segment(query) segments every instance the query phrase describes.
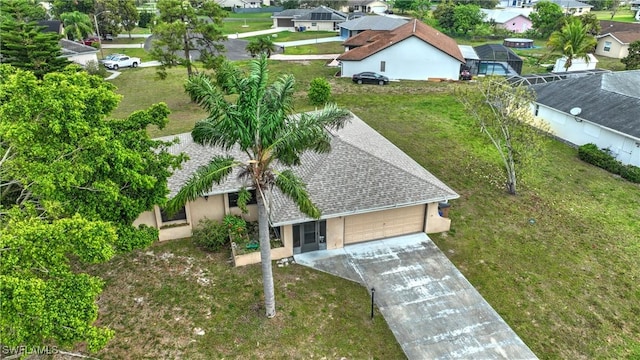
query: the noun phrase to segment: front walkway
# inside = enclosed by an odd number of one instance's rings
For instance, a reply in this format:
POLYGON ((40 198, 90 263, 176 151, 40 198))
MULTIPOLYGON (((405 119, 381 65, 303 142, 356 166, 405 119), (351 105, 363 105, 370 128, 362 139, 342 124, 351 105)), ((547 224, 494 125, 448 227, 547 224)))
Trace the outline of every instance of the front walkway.
POLYGON ((295 256, 296 263, 361 283, 369 289, 375 288, 375 299, 377 305, 402 348, 409 359, 538 359, 528 347, 492 308, 427 236, 423 233, 352 245, 340 249, 309 252, 295 256))

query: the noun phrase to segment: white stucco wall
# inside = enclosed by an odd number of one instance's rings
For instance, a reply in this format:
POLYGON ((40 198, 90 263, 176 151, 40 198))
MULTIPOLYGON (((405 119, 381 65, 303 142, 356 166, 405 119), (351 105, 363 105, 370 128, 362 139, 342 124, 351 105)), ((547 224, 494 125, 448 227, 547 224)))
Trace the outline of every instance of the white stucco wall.
POLYGON ((577 119, 572 115, 558 111, 540 104, 538 104, 538 117, 546 120, 554 135, 571 143, 579 146, 589 143, 594 143, 600 148, 608 148, 616 159, 624 164, 628 164, 636 166, 640 166, 640 140, 582 119, 578 115, 577 119))
POLYGON ((366 71, 373 71, 384 75, 392 79, 417 80, 426 80, 433 78, 458 79, 461 63, 456 59, 415 37, 411 37, 366 58, 360 61, 342 61, 342 77, 350 77, 354 74, 366 71), (386 69, 381 71, 381 64, 384 60, 386 69))
POLYGON ((91 53, 87 54, 79 54, 71 56, 67 59, 73 62, 83 66, 87 64, 87 62, 92 61, 98 62, 97 53, 91 53))

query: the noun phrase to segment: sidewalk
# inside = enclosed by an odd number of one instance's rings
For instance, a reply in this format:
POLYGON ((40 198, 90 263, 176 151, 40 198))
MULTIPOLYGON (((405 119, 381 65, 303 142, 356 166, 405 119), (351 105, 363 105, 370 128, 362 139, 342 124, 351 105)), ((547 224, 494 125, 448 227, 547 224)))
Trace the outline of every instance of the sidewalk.
POLYGON ((274 54, 269 58, 272 60, 290 61, 303 60, 333 60, 341 54, 329 54, 307 55, 294 55, 278 54, 274 54))
POLYGON ((346 40, 338 36, 328 37, 312 39, 301 40, 284 42, 274 42, 275 45, 282 47, 284 46, 286 51, 286 47, 290 47, 304 45, 308 45, 320 43, 335 42, 343 42, 346 40))
POLYGON ((257 31, 247 32, 232 34, 226 35, 230 39, 236 39, 249 37, 261 35, 265 35, 277 33, 287 31, 291 31, 287 28, 276 28, 274 29, 261 30, 257 31))
POLYGON ((135 48, 144 48, 145 43, 133 44, 107 44, 103 42, 101 46, 105 49, 116 49, 135 48))

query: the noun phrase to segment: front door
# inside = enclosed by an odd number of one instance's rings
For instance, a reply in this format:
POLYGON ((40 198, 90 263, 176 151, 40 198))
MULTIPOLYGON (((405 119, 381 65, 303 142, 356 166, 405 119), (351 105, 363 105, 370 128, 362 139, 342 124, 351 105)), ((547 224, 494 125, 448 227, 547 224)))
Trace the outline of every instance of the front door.
POLYGON ((325 219, 320 221, 316 221, 299 224, 293 226, 293 237, 294 253, 300 253, 318 250, 321 249, 326 249, 326 223, 325 219))

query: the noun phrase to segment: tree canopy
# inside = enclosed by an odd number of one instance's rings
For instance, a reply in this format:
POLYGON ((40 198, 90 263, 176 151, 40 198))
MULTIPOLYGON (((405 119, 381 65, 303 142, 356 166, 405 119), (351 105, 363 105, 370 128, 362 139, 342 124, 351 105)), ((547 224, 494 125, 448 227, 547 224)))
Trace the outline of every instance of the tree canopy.
POLYGON ((2 55, 1 62, 23 69, 32 71, 37 77, 41 77, 50 72, 63 70, 70 62, 66 59, 61 57, 62 53, 59 41, 62 36, 56 33, 42 31, 43 26, 38 26, 36 21, 41 20, 44 15, 40 6, 34 6, 25 0, 20 1, 0 2, 0 51, 2 55))
POLYGON ((621 60, 622 63, 625 64, 625 70, 633 70, 640 69, 640 40, 631 43, 628 51, 628 55, 621 60))
POLYGON ((316 112, 293 116, 294 77, 287 74, 270 83, 268 76, 267 58, 263 53, 259 58, 251 62, 249 74, 245 74, 231 63, 225 62, 217 72, 215 81, 208 76, 201 74, 191 77, 186 84, 186 90, 192 99, 209 112, 209 116, 196 124, 192 132, 193 140, 199 144, 216 146, 226 151, 237 146, 249 159, 238 159, 222 154, 213 154, 210 163, 197 170, 167 206, 169 212, 174 211, 209 191, 214 183, 219 183, 230 175, 233 168, 238 167, 247 186, 256 189, 258 210, 260 249, 262 268, 266 316, 273 317, 276 313, 270 248, 267 205, 274 187, 292 200, 302 212, 313 218, 319 218, 320 210, 312 202, 301 179, 295 174, 292 167, 300 163, 301 154, 306 151, 327 152, 331 150, 331 141, 328 130, 342 127, 348 117, 348 113, 331 104, 316 112))
POLYGON ((457 97, 471 115, 480 129, 488 138, 497 151, 503 166, 506 177, 505 185, 508 193, 515 195, 517 191, 517 179, 519 174, 539 156, 542 148, 543 131, 548 131, 548 126, 536 119, 531 111, 531 106, 534 100, 534 93, 529 89, 523 86, 512 86, 502 77, 492 76, 480 80, 468 86, 460 87, 457 93, 457 97))
POLYGON ((552 32, 558 29, 561 23, 561 20, 564 16, 562 9, 558 4, 546 0, 538 2, 534 6, 534 11, 529 16, 531 20, 533 30, 534 28, 541 38, 548 38, 552 32))
POLYGON ((568 70, 575 58, 584 58, 588 63, 589 59, 588 53, 594 50, 597 43, 596 39, 589 33, 589 26, 583 24, 579 18, 573 17, 567 17, 561 30, 553 32, 548 41, 547 45, 551 51, 560 51, 566 57, 565 70, 568 70))
POLYGON ((60 15, 60 19, 62 20, 64 27, 65 34, 67 37, 77 41, 81 41, 94 31, 92 22, 90 17, 86 14, 77 11, 73 11, 75 12, 64 13, 60 15))
POLYGON ((198 0, 158 0, 157 7, 159 12, 158 23, 153 30, 154 39, 151 54, 162 63, 158 73, 161 77, 165 77, 165 68, 181 65, 186 65, 188 77, 193 74, 192 50, 198 50, 199 58, 204 64, 205 68, 215 68, 221 61, 223 57, 219 54, 225 49, 220 42, 226 39, 222 32, 222 19, 226 16, 226 12, 214 1, 198 0))
POLYGON ((263 36, 250 40, 245 49, 250 53, 253 58, 263 53, 270 57, 275 50, 275 45, 269 36, 263 36))

